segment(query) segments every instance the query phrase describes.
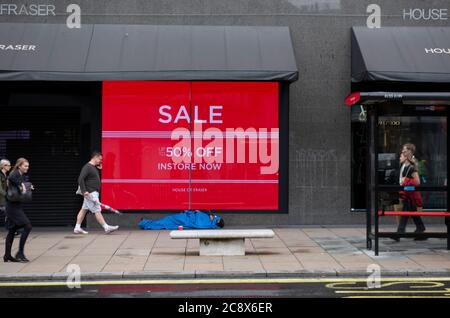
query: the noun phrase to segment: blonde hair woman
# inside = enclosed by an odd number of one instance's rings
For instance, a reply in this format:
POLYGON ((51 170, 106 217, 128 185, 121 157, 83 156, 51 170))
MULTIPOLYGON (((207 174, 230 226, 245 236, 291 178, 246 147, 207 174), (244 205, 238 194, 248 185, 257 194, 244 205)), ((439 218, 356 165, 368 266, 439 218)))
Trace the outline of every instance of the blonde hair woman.
MULTIPOLYGON (((416 149, 415 145, 407 142, 403 147, 400 157, 400 162, 401 166, 399 178, 399 182, 400 186, 420 186, 420 178, 418 170, 417 161, 414 156, 416 149)), ((401 191, 400 194, 400 200, 402 203, 404 211, 415 211, 422 210, 423 206, 421 194, 416 191, 411 192, 401 191)), ((422 233, 426 230, 422 219, 418 216, 411 217, 416 225, 416 229, 415 233, 422 233)), ((409 216, 401 216, 397 231, 400 233, 405 233, 409 216)))
MULTIPOLYGON (((6 212, 7 220, 6 225, 8 232, 5 242, 5 249, 4 262, 28 262, 28 260, 25 256, 24 251, 25 246, 28 236, 32 229, 31 223, 23 210, 22 202, 10 201, 7 196, 6 205, 6 212), (23 228, 23 231, 20 238, 19 249, 15 257, 12 257, 11 252, 13 242, 16 230, 23 228)), ((27 159, 23 158, 19 158, 8 178, 8 188, 13 187, 20 193, 24 194, 28 191, 30 191, 34 188, 27 189, 25 185, 24 175, 29 171, 29 163, 27 159)))

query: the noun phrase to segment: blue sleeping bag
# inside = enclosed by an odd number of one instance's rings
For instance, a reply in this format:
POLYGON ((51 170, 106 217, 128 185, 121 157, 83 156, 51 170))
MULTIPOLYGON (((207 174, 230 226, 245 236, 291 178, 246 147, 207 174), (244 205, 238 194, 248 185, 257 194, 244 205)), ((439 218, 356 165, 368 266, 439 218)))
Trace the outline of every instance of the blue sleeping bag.
POLYGON ((158 220, 150 220, 144 219, 139 222, 139 227, 144 230, 162 230, 160 229, 176 230, 181 225, 185 229, 217 229, 220 227, 216 224, 221 218, 215 215, 212 221, 210 219, 210 215, 201 211, 197 210, 185 210, 184 212, 162 218, 158 220))

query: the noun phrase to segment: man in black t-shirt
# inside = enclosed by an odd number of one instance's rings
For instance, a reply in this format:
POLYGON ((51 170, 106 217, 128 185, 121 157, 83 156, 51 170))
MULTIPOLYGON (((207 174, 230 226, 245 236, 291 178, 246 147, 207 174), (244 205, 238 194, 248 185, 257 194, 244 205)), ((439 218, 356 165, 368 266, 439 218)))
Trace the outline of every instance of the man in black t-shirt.
POLYGON ((104 229, 107 234, 117 230, 119 226, 111 226, 106 223, 101 212, 102 209, 99 200, 99 196, 101 184, 99 170, 102 164, 102 154, 98 152, 93 152, 91 159, 88 163, 83 166, 78 179, 79 191, 76 193, 83 195, 84 199, 82 207, 77 216, 77 222, 73 232, 76 234, 88 234, 88 232, 82 229, 81 225, 86 215, 87 211, 94 213, 97 221, 104 229))

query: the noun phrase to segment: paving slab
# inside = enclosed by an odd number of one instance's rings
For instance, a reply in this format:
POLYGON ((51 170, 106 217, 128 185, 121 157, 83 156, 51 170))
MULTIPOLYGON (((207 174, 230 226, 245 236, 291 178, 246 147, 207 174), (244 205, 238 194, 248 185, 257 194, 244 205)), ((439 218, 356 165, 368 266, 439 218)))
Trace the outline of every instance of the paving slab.
MULTIPOLYGON (((450 252, 446 250, 446 242, 442 239, 433 239, 418 242, 406 238, 398 242, 388 239, 380 239, 380 256, 375 256, 373 252, 365 250, 365 238, 364 227, 322 227, 274 228, 275 237, 270 239, 246 239, 245 246, 247 255, 239 257, 229 256, 199 256, 199 240, 193 239, 172 240, 169 236, 170 231, 157 231, 121 230, 106 236, 101 230, 90 230, 88 235, 74 235, 70 229, 33 229, 26 248, 26 253, 31 263, 0 263, 0 280, 25 280, 67 279, 66 269, 69 264, 77 264, 81 267, 82 275, 87 279, 151 278, 170 277, 178 278, 277 277, 331 277, 336 276, 347 277, 368 277, 367 266, 375 264, 380 266, 382 276, 450 276, 450 252)), ((4 252, 5 231, 0 231, 0 253, 4 252)), ((19 240, 15 239, 13 253, 17 250, 19 240)))

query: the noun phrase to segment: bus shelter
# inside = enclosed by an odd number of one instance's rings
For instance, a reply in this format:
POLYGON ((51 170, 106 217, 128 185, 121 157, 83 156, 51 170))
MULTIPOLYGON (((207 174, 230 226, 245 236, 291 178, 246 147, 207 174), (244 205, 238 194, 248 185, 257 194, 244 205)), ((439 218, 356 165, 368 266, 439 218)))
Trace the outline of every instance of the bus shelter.
POLYGON ((365 140, 364 145, 352 145, 353 160, 356 153, 363 157, 355 160, 364 160, 366 169, 364 176, 365 181, 366 227, 367 249, 373 249, 378 256, 380 238, 425 240, 429 238, 446 238, 447 249, 450 249, 450 221, 448 184, 449 174, 447 153, 448 149, 448 118, 450 102, 450 50, 444 48, 450 39, 450 28, 395 27, 378 29, 352 28, 352 92, 346 99, 345 103, 352 108, 352 113, 362 125, 365 140), (422 228, 421 221, 427 226, 434 227, 443 222, 446 226, 446 231, 439 232, 422 228), (409 161, 403 161, 402 153, 407 155, 406 149, 412 149, 412 165, 408 168, 409 161), (412 219, 418 228, 411 232, 412 226, 407 223, 407 231, 399 225, 405 225, 407 218, 412 219), (381 222, 397 226, 397 230, 385 231, 386 227, 380 227, 381 222), (409 175, 406 169, 413 169, 409 175))

